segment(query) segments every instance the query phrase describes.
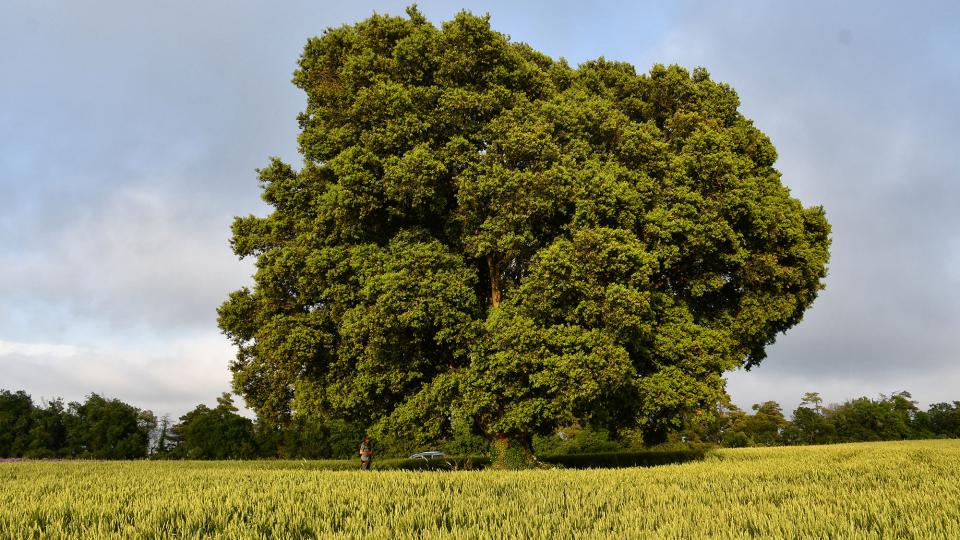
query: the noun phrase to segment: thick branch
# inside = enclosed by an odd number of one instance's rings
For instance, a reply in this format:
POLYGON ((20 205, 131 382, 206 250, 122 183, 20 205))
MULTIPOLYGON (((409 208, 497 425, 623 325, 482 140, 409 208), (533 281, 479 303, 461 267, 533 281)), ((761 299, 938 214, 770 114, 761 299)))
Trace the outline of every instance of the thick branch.
POLYGON ((492 254, 487 256, 487 260, 490 280, 490 303, 492 307, 497 308, 501 302, 501 280, 498 265, 493 255, 492 254))

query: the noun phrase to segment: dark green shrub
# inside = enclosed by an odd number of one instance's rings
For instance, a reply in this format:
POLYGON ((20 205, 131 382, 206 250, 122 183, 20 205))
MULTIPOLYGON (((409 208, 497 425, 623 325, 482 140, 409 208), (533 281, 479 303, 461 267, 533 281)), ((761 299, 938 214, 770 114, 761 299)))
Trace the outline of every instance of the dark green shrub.
POLYGON ((543 456, 538 459, 543 463, 578 469, 593 468, 647 467, 687 462, 703 459, 707 451, 706 448, 692 448, 680 450, 652 450, 636 452, 613 452, 582 454, 552 455, 543 456))
POLYGON ((534 436, 533 441, 534 452, 538 455, 583 454, 587 453, 592 454, 615 452, 625 450, 624 445, 617 441, 611 439, 609 432, 603 429, 588 427, 581 428, 577 427, 567 428, 549 436, 534 436))
POLYGON ((723 435, 723 446, 733 448, 744 448, 752 445, 752 441, 747 434, 741 431, 735 431, 731 432, 728 432, 723 435))

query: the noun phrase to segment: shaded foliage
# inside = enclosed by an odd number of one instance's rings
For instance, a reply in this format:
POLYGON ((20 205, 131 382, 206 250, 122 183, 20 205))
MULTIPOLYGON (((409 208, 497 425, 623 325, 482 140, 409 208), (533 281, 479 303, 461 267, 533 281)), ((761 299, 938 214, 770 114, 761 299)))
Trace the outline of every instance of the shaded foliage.
POLYGON ((229 393, 224 393, 217 401, 217 406, 212 409, 202 404, 181 417, 179 422, 172 429, 176 445, 172 450, 173 456, 191 459, 248 459, 258 457, 257 443, 254 434, 254 424, 252 420, 239 415, 229 393))
POLYGON ((150 435, 156 426, 156 419, 152 412, 138 409, 119 400, 105 398, 97 394, 90 394, 84 403, 74 402, 65 407, 61 399, 57 399, 37 407, 23 390, 15 393, 0 389, 0 457, 60 458, 125 459, 143 458, 148 454, 150 435))
POLYGON ((935 434, 951 437, 960 437, 960 401, 955 401, 951 404, 945 403, 939 403, 932 405, 926 414, 925 422, 931 432, 935 434))
POLYGON ((544 463, 577 469, 588 468, 646 467, 679 463, 704 459, 708 448, 688 448, 690 449, 666 450, 626 451, 556 455, 545 455, 538 458, 544 463))
POLYGON ((608 431, 601 428, 582 427, 576 425, 561 429, 555 434, 547 436, 538 436, 534 438, 533 448, 537 456, 614 452, 624 450, 625 446, 623 442, 615 440, 608 431))
POLYGON ((29 446, 29 441, 33 417, 33 406, 31 398, 23 391, 11 392, 3 389, 0 393, 0 456, 9 457, 18 457, 23 455, 29 446))

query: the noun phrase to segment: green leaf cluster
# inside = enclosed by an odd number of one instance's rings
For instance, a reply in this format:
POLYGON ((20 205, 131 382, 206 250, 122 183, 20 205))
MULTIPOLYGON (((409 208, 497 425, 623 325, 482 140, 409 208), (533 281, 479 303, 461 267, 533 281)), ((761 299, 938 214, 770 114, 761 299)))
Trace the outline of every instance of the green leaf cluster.
POLYGON ((233 386, 261 417, 281 423, 299 415, 356 422, 417 444, 439 440, 459 429, 529 443, 531 437, 577 421, 615 431, 636 426, 653 435, 678 424, 681 415, 716 402, 723 393, 723 372, 759 364, 776 336, 797 324, 820 290, 826 273, 830 228, 821 207, 806 208, 782 185, 771 140, 738 112, 739 98, 730 86, 712 80, 706 70, 657 65, 644 74, 628 64, 600 59, 571 67, 491 29, 488 18, 462 12, 437 29, 412 7, 406 17, 375 16, 356 24, 332 29, 308 41, 292 81, 307 94, 306 110, 299 116, 302 165, 299 171, 275 158, 259 172, 264 198, 274 209, 270 215, 240 217, 234 221, 232 243, 237 256, 256 258, 255 286, 234 292, 219 310, 219 325, 237 346, 233 386))

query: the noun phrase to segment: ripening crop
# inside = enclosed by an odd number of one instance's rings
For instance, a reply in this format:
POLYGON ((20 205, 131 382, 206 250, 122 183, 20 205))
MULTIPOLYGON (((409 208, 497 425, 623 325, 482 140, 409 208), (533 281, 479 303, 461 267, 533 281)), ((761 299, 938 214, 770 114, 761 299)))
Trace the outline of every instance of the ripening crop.
POLYGON ((330 462, 36 462, 0 463, 0 538, 357 538, 771 538, 960 538, 960 440, 945 440, 783 448, 731 449, 712 452, 705 461, 643 469, 430 472, 329 470, 330 462))

